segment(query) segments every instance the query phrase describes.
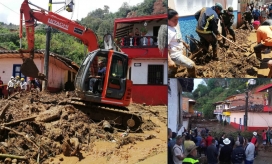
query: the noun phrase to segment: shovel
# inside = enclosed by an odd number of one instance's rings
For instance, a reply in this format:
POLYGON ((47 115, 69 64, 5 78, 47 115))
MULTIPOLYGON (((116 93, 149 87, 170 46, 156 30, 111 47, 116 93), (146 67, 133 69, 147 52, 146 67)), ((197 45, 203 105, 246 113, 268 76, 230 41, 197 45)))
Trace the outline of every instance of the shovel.
POLYGON ((230 39, 227 38, 222 35, 220 35, 220 36, 228 41, 242 50, 246 52, 249 52, 245 49, 244 49, 230 40, 230 39))

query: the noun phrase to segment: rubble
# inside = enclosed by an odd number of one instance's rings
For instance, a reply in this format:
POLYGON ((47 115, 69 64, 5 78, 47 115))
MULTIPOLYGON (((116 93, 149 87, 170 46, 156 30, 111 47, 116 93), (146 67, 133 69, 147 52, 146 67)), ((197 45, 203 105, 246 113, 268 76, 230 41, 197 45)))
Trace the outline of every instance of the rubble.
MULTIPOLYGON (((193 52, 194 56, 193 60, 196 64, 196 72, 197 78, 201 77, 208 78, 242 78, 248 75, 253 76, 257 76, 257 72, 260 62, 256 58, 254 54, 254 50, 250 47, 255 42, 251 42, 247 39, 250 33, 250 30, 237 29, 235 33, 236 33, 236 42, 235 42, 238 46, 233 45, 235 44, 230 43, 226 40, 225 45, 219 44, 218 55, 219 61, 212 60, 212 52, 211 47, 209 51, 205 56, 201 51, 197 55, 193 52)), ((172 77, 187 77, 187 71, 183 66, 178 68, 173 68, 169 76, 172 77)))
MULTIPOLYGON (((72 105, 61 105, 61 102, 67 101, 68 98, 65 93, 54 94, 46 93, 27 92, 25 93, 15 94, 8 99, 4 99, 0 100, 0 159, 0 163, 35 163, 40 162, 60 154, 67 156, 81 156, 81 151, 92 151, 92 143, 97 140, 104 140, 109 142, 115 144, 117 149, 121 148, 124 145, 131 144, 135 144, 135 141, 145 141, 146 136, 142 135, 132 136, 128 135, 124 136, 120 135, 125 131, 120 132, 118 129, 112 127, 106 122, 95 122, 89 118, 87 114, 76 108, 72 105)), ((159 126, 149 120, 148 122, 148 126, 145 130, 153 129, 159 126)), ((157 114, 148 110, 145 110, 151 114, 157 114)), ((64 158, 58 158, 60 162, 64 158)), ((149 140, 155 137, 148 137, 149 140)), ((144 110, 145 106, 140 109, 144 110)))

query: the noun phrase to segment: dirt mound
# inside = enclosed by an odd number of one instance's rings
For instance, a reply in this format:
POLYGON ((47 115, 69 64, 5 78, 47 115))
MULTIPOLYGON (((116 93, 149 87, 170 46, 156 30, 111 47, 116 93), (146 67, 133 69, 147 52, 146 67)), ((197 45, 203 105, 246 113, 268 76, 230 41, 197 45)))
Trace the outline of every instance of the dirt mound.
MULTIPOLYGON (((212 60, 212 53, 211 46, 207 54, 201 51, 191 59, 196 62, 196 73, 197 77, 214 78, 241 78, 247 75, 253 76, 257 76, 258 66, 259 68, 260 62, 256 58, 253 49, 251 49, 251 45, 255 43, 250 41, 247 39, 250 33, 250 30, 237 29, 235 33, 236 33, 236 40, 235 45, 227 41, 223 46, 222 41, 217 45, 219 46, 218 53, 218 61, 212 60)), ((170 77, 187 77, 188 75, 186 70, 183 66, 178 68, 173 68, 170 77)), ((198 53, 198 50, 194 51, 198 53)), ((193 55, 189 56, 190 57, 193 55)))
MULTIPOLYGON (((19 162, 32 163, 37 163, 37 161, 44 161, 49 158, 61 154, 65 156, 76 156, 80 158, 82 157, 82 151, 92 152, 95 145, 93 143, 97 141, 105 141, 116 144, 115 148, 119 150, 123 145, 134 144, 138 141, 150 140, 157 137, 149 135, 139 135, 135 136, 131 134, 129 130, 125 131, 121 131, 113 127, 110 131, 103 126, 104 121, 99 122, 95 122, 88 117, 88 114, 76 108, 72 105, 60 105, 68 100, 65 93, 56 94, 40 93, 34 92, 20 93, 16 93, 8 99, 4 100, 0 100, 0 120, 1 124, 0 133, 0 151, 2 154, 0 162, 4 162, 4 160, 15 159, 19 162)), ((141 131, 151 130, 158 125, 150 121, 145 122, 143 123, 147 125, 141 131)), ((128 108, 136 111, 137 105, 133 105, 128 108)), ((144 108, 138 110, 138 112, 145 113, 144 108)), ((103 152, 107 154, 109 152, 103 152)))

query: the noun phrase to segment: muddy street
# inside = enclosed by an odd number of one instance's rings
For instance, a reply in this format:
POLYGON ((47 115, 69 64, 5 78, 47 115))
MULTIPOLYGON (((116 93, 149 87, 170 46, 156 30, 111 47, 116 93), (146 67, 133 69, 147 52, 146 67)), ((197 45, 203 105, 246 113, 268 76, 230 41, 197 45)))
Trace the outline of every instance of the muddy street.
POLYGON ((14 163, 67 163, 71 164, 80 163, 146 163, 150 160, 154 161, 158 160, 158 163, 166 163, 166 132, 167 106, 145 106, 138 104, 133 104, 128 107, 129 112, 139 115, 144 119, 140 129, 134 132, 113 126, 105 125, 105 120, 97 121, 90 119, 91 112, 82 111, 71 104, 63 104, 69 99, 65 93, 56 94, 29 92, 24 94, 16 93, 11 98, 0 100, 0 117, 1 121, 0 150, 2 155, 0 159, 0 163, 7 161, 11 161, 14 163))

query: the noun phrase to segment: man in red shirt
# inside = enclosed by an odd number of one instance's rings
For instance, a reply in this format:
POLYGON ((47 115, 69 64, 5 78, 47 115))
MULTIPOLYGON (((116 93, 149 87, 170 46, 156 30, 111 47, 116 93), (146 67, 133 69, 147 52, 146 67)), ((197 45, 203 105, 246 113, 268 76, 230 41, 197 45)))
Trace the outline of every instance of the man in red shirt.
POLYGON ((207 138, 206 139, 207 147, 211 145, 212 144, 213 136, 212 138, 211 133, 209 133, 207 138))

